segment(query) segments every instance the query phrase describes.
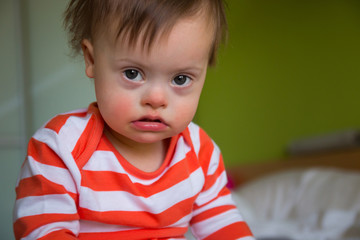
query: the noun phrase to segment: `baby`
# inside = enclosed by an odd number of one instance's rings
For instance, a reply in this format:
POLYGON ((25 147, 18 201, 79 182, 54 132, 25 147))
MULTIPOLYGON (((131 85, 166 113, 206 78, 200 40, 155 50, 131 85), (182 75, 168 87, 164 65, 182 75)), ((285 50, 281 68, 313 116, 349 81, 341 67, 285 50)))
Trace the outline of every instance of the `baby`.
POLYGON ((202 129, 192 122, 204 83, 208 65, 215 64, 216 51, 226 32, 226 22, 222 0, 71 0, 65 13, 65 26, 69 32, 71 44, 76 53, 82 52, 85 62, 85 74, 93 79, 97 101, 85 109, 56 116, 35 133, 28 144, 28 156, 22 167, 16 190, 17 196, 14 212, 14 230, 16 239, 64 240, 69 239, 99 240, 124 239, 184 239, 189 226, 197 239, 231 240, 236 239, 249 240, 253 239, 251 232, 237 210, 226 187, 227 179, 221 154, 217 146, 202 129))

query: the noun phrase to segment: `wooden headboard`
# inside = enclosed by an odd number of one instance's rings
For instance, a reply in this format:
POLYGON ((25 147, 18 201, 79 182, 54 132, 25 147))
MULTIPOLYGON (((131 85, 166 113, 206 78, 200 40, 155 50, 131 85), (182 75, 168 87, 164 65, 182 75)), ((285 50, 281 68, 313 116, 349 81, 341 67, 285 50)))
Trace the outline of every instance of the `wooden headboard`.
POLYGON ((262 176, 280 171, 298 168, 325 167, 329 167, 350 170, 360 171, 360 148, 352 148, 350 149, 333 151, 324 153, 319 153, 315 154, 284 158, 282 159, 277 159, 263 163, 243 164, 235 166, 231 166, 231 168, 227 168, 228 175, 231 177, 236 187, 246 182, 262 176))

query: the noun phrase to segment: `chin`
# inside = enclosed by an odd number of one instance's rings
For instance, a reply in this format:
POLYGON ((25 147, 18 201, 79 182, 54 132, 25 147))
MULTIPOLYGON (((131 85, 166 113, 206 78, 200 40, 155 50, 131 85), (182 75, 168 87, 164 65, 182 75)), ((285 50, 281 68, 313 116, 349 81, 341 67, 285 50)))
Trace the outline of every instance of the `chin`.
POLYGON ((150 136, 154 134, 152 133, 150 134, 146 134, 146 136, 139 136, 133 139, 135 141, 139 143, 149 144, 154 143, 156 143, 162 141, 171 137, 172 136, 150 136))

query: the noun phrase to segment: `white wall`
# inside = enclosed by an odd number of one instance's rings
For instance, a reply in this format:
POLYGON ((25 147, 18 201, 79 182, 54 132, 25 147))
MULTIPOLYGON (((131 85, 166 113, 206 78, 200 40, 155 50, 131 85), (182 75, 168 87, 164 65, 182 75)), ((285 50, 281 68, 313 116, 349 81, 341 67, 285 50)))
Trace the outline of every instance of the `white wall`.
POLYGON ((68 57, 69 51, 65 34, 62 27, 62 13, 65 8, 67 1, 51 0, 0 0, 0 70, 1 74, 0 97, 0 185, 1 189, 0 200, 0 240, 14 239, 12 232, 12 210, 15 198, 15 186, 18 173, 25 154, 25 145, 29 138, 42 124, 55 114, 79 108, 85 107, 95 99, 91 80, 86 78, 81 57, 75 60, 68 57))

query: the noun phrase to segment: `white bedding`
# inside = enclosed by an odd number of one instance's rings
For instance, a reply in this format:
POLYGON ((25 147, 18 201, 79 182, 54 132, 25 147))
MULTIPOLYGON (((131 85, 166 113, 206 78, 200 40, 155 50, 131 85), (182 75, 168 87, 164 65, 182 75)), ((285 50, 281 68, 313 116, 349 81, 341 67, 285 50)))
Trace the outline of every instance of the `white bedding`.
POLYGON ((341 171, 335 169, 317 168, 312 169, 301 169, 282 172, 267 176, 249 183, 239 188, 234 190, 234 199, 244 217, 258 240, 266 239, 317 240, 360 240, 360 172, 341 171))

